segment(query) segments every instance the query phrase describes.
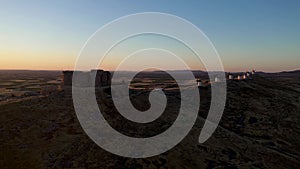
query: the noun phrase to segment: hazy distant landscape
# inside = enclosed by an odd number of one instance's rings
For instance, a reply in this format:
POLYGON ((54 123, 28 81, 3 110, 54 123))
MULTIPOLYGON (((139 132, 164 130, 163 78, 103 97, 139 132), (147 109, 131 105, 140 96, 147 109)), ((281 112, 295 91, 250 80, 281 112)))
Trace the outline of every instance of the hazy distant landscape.
POLYGON ((28 97, 33 96, 39 96, 46 95, 54 91, 57 91, 59 86, 61 85, 61 71, 41 71, 19 70, 0 70, 0 103, 14 101, 28 97))

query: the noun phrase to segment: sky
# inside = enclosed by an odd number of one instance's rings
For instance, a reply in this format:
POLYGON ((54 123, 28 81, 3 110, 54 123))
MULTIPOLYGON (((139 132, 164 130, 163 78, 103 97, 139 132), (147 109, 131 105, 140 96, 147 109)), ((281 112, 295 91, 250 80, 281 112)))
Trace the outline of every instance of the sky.
MULTIPOLYGON (((203 1, 147 1, 134 0, 120 1, 104 0, 100 1, 92 0, 83 1, 75 0, 57 0, 49 1, 29 0, 25 1, 17 0, 1 1, 0 10, 0 69, 60 70, 73 69, 78 55, 81 49, 91 35, 102 26, 122 16, 142 12, 159 12, 172 14, 188 20, 204 32, 214 45, 219 54, 226 71, 245 71, 253 68, 260 71, 273 72, 300 69, 300 2, 296 0, 271 0, 267 1, 257 0, 233 0, 223 1, 219 0, 203 1)), ((137 39, 132 45, 143 43, 147 44, 148 37, 137 39)), ((112 69, 112 61, 108 60, 106 64, 101 65, 105 69, 112 69)), ((122 51, 117 53, 122 56, 122 51)), ((195 65, 192 69, 198 69, 195 65)))

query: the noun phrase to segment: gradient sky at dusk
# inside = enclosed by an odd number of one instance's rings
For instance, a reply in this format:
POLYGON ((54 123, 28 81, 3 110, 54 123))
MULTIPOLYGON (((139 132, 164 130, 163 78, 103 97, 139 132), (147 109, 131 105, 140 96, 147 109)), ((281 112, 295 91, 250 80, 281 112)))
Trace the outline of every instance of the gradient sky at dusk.
POLYGON ((1 2, 0 9, 0 69, 49 69, 53 70, 72 69, 75 63, 78 53, 88 38, 99 28, 109 22, 122 16, 139 12, 160 12, 173 14, 188 20, 200 28, 210 39, 218 51, 223 62, 226 71, 242 71, 253 68, 259 70, 272 72, 276 71, 300 69, 300 1, 294 0, 272 0, 268 1, 256 0, 247 1, 241 0, 215 1, 145 1, 134 0, 124 1, 85 1, 67 0, 43 1, 33 0, 23 1, 9 0, 1 2))

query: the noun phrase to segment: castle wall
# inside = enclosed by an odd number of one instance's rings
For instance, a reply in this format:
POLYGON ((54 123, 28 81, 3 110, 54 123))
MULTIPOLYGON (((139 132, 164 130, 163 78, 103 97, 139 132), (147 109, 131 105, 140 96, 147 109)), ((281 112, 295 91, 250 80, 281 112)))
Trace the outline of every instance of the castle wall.
POLYGON ((109 71, 97 70, 92 70, 89 72, 85 72, 75 71, 77 72, 71 71, 63 71, 62 89, 66 91, 67 90, 71 90, 72 86, 73 76, 75 74, 80 78, 76 79, 79 80, 75 83, 79 86, 76 87, 91 87, 95 85, 95 87, 109 86, 111 83, 111 74, 109 71), (95 76, 95 81, 92 81, 92 77, 95 76), (95 74, 96 72, 96 76, 95 74))

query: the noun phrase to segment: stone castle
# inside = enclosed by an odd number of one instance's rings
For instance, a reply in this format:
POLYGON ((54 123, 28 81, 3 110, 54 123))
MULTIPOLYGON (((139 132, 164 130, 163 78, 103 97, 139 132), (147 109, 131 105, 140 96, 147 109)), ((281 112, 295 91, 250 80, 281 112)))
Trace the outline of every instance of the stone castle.
MULTIPOLYGON (((71 90, 73 83, 73 74, 75 73, 80 77, 78 82, 77 80, 76 85, 75 87, 95 87, 97 88, 110 86, 111 85, 111 81, 112 75, 109 71, 99 70, 101 69, 95 69, 97 70, 92 70, 88 72, 80 71, 63 71, 63 73, 61 89, 67 91, 71 90), (94 76, 95 78, 96 79, 92 80, 94 76)), ((227 80, 237 80, 237 81, 250 79, 251 80, 253 79, 255 72, 254 68, 251 72, 247 71, 243 73, 227 73, 226 81, 227 80)), ((199 87, 204 87, 208 85, 210 83, 207 81, 202 81, 200 78, 196 79, 198 88, 199 87)), ((214 82, 218 82, 223 81, 216 77, 215 76, 214 82)))
POLYGON ((101 70, 97 69, 99 70, 92 70, 88 72, 80 71, 63 71, 62 84, 62 89, 65 90, 71 89, 73 84, 73 74, 75 74, 79 76, 80 81, 79 81, 75 84, 80 85, 76 87, 90 87, 94 86, 99 88, 100 87, 110 86, 111 84, 111 74, 109 71, 105 71, 101 70), (96 75, 95 81, 92 80, 94 75, 95 77, 96 75))

